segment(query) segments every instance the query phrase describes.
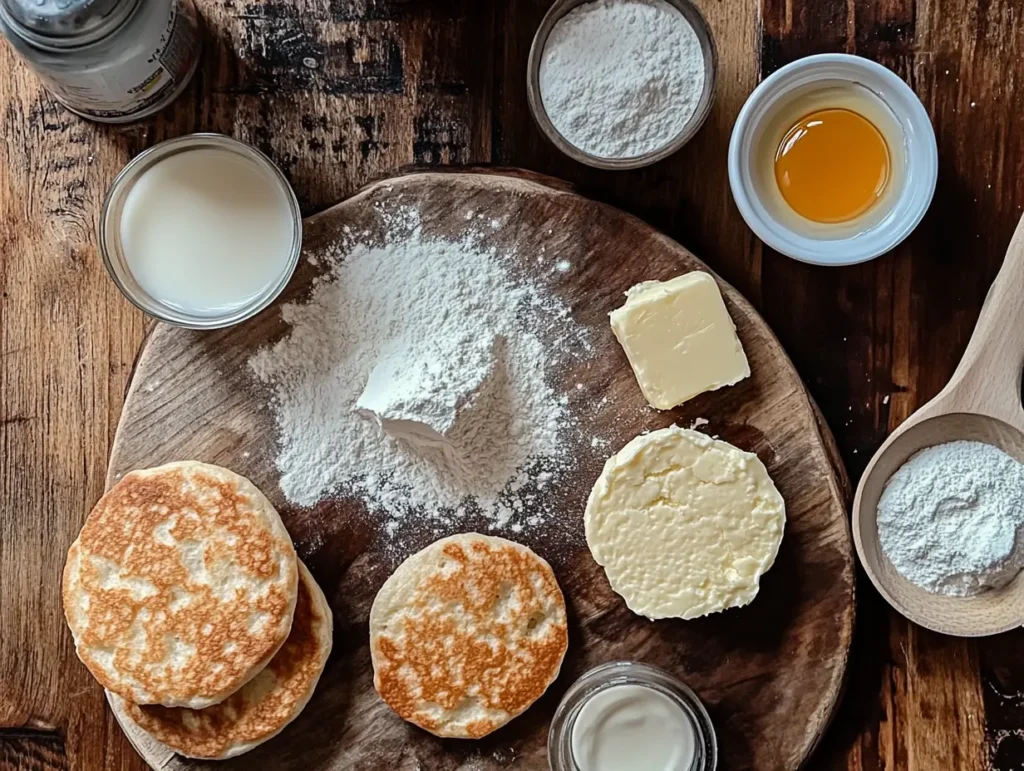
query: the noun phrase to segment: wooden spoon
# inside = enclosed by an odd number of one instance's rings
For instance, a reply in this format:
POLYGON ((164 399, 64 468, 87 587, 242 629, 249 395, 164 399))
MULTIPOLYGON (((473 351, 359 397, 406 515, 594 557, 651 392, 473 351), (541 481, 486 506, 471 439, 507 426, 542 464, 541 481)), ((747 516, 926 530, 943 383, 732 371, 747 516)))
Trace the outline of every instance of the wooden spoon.
POLYGON ((928 592, 901 576, 881 550, 877 527, 877 503, 888 480, 914 453, 931 446, 957 440, 976 440, 994 445, 1024 463, 1024 409, 1021 404, 1021 382, 1024 369, 1024 221, 1022 217, 1011 240, 1004 262, 986 298, 977 324, 962 359, 948 384, 892 433, 869 462, 856 491, 853 512, 853 533, 857 552, 868 577, 884 598, 906 618, 935 631, 958 636, 982 636, 998 633, 1024 624, 1024 572, 1004 587, 969 597, 955 597, 928 592))

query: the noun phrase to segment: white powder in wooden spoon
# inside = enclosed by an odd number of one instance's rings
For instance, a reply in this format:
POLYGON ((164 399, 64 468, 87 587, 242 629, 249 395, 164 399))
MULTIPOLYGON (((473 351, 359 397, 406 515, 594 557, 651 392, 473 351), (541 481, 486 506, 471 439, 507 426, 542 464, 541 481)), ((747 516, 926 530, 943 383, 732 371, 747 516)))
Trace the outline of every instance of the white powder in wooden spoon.
POLYGON ((428 518, 451 518, 467 511, 485 514, 494 527, 518 526, 526 508, 513 499, 532 478, 547 480, 562 470, 568 458, 566 443, 573 421, 567 409, 567 398, 553 391, 551 374, 559 351, 581 351, 582 331, 569 320, 566 306, 537 286, 514 278, 512 261, 471 234, 456 242, 424 236, 415 210, 401 209, 383 215, 391 227, 386 244, 349 243, 337 246, 335 254, 314 257, 335 267, 315 285, 307 303, 284 305, 282 315, 292 328, 287 338, 253 356, 249 363, 256 376, 271 387, 280 444, 277 461, 283 494, 293 503, 309 507, 327 495, 358 496, 393 524, 412 511, 428 518), (465 381, 485 383, 446 433, 447 446, 433 449, 391 437, 378 423, 353 409, 377 363, 395 351, 428 351, 437 366, 414 366, 419 357, 411 355, 409 368, 389 367, 405 380, 395 389, 424 403, 436 398, 441 409, 450 395, 432 392, 435 384, 465 381), (474 335, 502 341, 490 363, 464 354, 474 335), (464 366, 492 366, 486 378, 448 376, 436 370, 464 366))
POLYGON ((1024 466, 997 447, 980 442, 960 440, 930 447, 915 454, 889 478, 876 509, 881 548, 899 573, 912 582, 932 592, 960 596, 976 594, 988 588, 1003 586, 1013 579, 1024 564, 1024 466))

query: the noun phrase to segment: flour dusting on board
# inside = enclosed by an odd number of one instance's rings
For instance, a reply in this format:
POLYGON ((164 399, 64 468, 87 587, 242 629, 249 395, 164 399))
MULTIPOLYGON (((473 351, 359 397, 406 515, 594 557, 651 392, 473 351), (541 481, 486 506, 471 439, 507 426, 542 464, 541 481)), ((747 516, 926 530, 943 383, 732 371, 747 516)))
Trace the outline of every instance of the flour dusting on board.
POLYGON ((272 390, 279 449, 276 460, 284 496, 295 505, 310 506, 329 495, 358 496, 394 530, 409 513, 442 523, 465 514, 483 514, 491 528, 518 532, 546 515, 538 491, 565 472, 570 459, 569 444, 579 433, 565 396, 553 390, 553 372, 571 357, 586 357, 590 349, 585 332, 570 319, 567 307, 542 287, 518 277, 515 259, 484 243, 484 235, 471 229, 457 241, 424 234, 416 208, 377 206, 387 232, 381 244, 345 229, 344 241, 331 247, 332 253, 307 255, 312 262, 335 266, 315 284, 307 302, 282 306, 283 319, 292 327, 288 336, 250 358, 250 369, 272 390), (409 431, 392 432, 392 425, 409 426, 445 434, 443 443, 410 441, 409 431), (462 391, 445 404, 436 384, 460 383, 462 391), (473 336, 486 341, 487 362, 470 349, 473 336))

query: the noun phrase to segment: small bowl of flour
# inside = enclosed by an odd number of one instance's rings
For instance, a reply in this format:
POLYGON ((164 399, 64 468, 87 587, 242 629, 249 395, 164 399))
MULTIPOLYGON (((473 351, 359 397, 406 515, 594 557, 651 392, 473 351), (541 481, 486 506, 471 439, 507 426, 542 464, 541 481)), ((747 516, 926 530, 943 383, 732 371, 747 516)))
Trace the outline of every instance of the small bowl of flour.
POLYGON ((528 96, 531 110, 542 131, 563 153, 584 164, 603 169, 633 169, 654 163, 677 151, 696 134, 710 112, 715 93, 717 54, 712 32, 699 10, 688 0, 557 0, 543 19, 533 41, 528 64, 528 96))

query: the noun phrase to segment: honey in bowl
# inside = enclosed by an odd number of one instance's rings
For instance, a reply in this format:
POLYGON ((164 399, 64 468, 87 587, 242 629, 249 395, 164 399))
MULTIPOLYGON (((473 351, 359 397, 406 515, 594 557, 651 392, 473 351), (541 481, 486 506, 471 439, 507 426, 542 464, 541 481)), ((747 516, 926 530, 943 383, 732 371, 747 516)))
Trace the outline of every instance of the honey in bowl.
POLYGON ((906 183, 906 142, 901 125, 885 102, 869 89, 854 83, 814 83, 799 88, 777 101, 763 117, 752 140, 757 160, 753 169, 754 184, 763 192, 761 200, 772 217, 802 237, 825 240, 842 240, 870 230, 888 215, 906 183))
POLYGON ((775 154, 774 169, 776 182, 784 200, 799 215, 814 222, 826 224, 847 222, 864 214, 881 200, 890 179, 890 155, 884 136, 874 124, 859 113, 842 107, 815 110, 799 118, 782 137, 775 154))

